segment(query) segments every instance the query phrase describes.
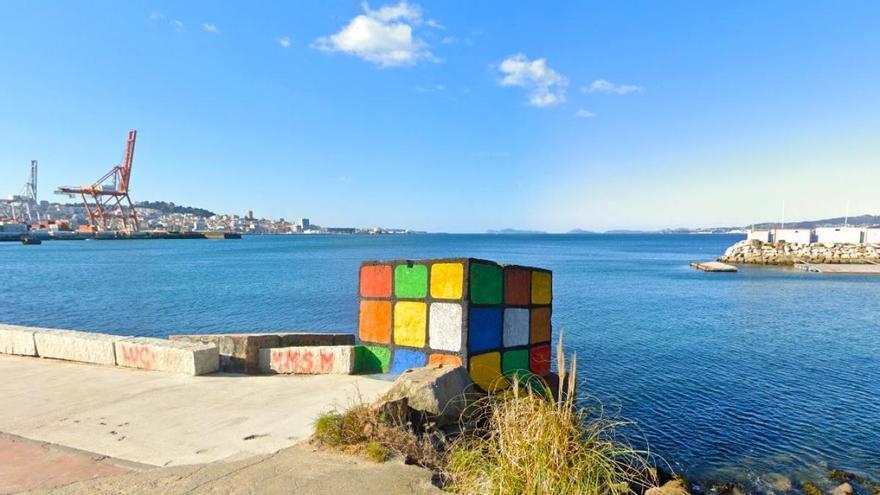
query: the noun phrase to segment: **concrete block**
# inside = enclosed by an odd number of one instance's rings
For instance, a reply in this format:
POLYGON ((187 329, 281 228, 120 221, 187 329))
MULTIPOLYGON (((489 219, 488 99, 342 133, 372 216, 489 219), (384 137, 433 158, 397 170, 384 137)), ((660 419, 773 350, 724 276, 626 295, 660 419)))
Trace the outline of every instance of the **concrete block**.
POLYGON ((95 333, 50 329, 35 329, 34 338, 37 353, 39 357, 106 365, 116 365, 114 343, 126 337, 95 333))
POLYGON ((298 333, 238 333, 230 334, 177 335, 168 338, 173 341, 213 343, 219 347, 220 359, 220 371, 226 372, 254 374, 260 373, 259 354, 259 349, 300 346, 315 346, 354 345, 354 334, 298 333))
POLYGON ((267 374, 352 374, 355 366, 355 346, 345 345, 341 346, 318 346, 286 347, 260 350, 260 371, 267 374))
POLYGON ((281 347, 281 337, 276 334, 209 334, 207 335, 179 335, 168 337, 173 341, 213 344, 217 345, 219 352, 219 368, 222 372, 255 374, 259 373, 259 350, 263 348, 274 348, 281 347))
POLYGON ((0 353, 27 356, 37 356, 36 347, 34 340, 35 329, 27 327, 0 324, 0 353))
POLYGON ((216 372, 219 368, 219 350, 215 344, 196 343, 149 338, 127 338, 115 342, 116 362, 118 366, 179 373, 191 375, 199 375, 216 372))

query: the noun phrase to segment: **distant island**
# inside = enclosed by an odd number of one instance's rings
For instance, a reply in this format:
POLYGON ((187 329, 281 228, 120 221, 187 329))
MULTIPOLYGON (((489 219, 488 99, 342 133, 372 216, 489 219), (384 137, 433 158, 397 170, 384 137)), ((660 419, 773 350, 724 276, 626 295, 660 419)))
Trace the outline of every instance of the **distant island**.
POLYGON ((524 230, 508 228, 496 230, 487 230, 486 233, 489 234, 546 234, 547 232, 536 230, 524 230))
MULTIPOLYGON (((744 234, 750 230, 767 230, 781 227, 779 222, 764 222, 746 226, 711 227, 699 228, 672 228, 653 230, 621 229, 613 229, 600 232, 587 230, 578 228, 570 230, 565 234, 601 234, 624 235, 651 234, 744 234)), ((867 227, 880 225, 880 215, 872 215, 867 214, 853 217, 839 217, 816 220, 793 222, 786 222, 784 227, 798 229, 812 229, 822 227, 840 227, 846 225, 853 227, 867 227)), ((526 230, 509 228, 494 230, 487 230, 486 234, 546 234, 547 232, 536 230, 526 230)))

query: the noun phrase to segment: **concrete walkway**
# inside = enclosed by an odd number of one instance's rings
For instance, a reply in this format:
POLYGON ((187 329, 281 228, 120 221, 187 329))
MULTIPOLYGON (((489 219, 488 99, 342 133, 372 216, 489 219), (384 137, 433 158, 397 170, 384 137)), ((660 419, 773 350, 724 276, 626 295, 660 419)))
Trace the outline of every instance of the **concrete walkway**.
POLYGON ((196 377, 114 367, 106 367, 34 358, 0 355, 0 432, 152 466, 166 466, 207 463, 220 460, 234 460, 272 453, 295 444, 311 435, 313 419, 335 405, 344 408, 360 394, 366 400, 373 400, 389 388, 392 382, 347 375, 280 376, 211 375, 196 377))
POLYGON ((318 452, 306 445, 298 445, 273 454, 263 455, 233 462, 216 462, 204 465, 176 466, 76 482, 49 490, 34 490, 33 494, 70 495, 113 495, 155 493, 170 495, 183 494, 285 494, 308 495, 347 494, 372 495, 436 495, 444 493, 431 484, 432 474, 428 470, 396 461, 378 464, 350 456, 318 452))
POLYGON ((141 467, 130 465, 124 462, 118 463, 107 457, 0 433, 0 494, 16 493, 28 490, 49 488, 101 477, 125 474, 141 467))

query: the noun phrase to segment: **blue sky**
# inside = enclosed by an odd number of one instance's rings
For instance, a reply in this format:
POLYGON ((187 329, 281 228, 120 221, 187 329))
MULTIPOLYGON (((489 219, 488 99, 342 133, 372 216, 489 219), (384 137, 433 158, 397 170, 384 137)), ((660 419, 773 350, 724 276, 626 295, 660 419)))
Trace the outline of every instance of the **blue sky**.
POLYGON ((56 186, 94 181, 121 159, 127 129, 140 130, 131 187, 134 200, 164 200, 230 212, 289 218, 304 216, 327 226, 396 226, 437 231, 470 232, 503 227, 567 230, 740 224, 778 219, 784 199, 789 220, 842 215, 849 201, 851 213, 880 213, 880 2, 483 2, 461 1, 362 4, 356 1, 288 2, 58 2, 6 0, 0 8, 0 195, 16 193, 25 181, 29 159, 41 161, 41 199, 65 199, 49 194, 56 186))

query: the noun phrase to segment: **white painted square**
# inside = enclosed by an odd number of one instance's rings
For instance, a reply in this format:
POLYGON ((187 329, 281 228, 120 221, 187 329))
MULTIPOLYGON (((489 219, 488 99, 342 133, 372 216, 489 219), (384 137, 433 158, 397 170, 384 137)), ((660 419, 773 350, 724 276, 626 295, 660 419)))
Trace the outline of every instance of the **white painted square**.
POLYGON ((509 347, 527 345, 529 342, 529 310, 521 308, 509 308, 504 310, 503 333, 503 343, 504 347, 509 347))
POLYGON ((460 352, 462 345, 462 305, 454 303, 431 303, 429 311, 429 346, 433 349, 460 352))

